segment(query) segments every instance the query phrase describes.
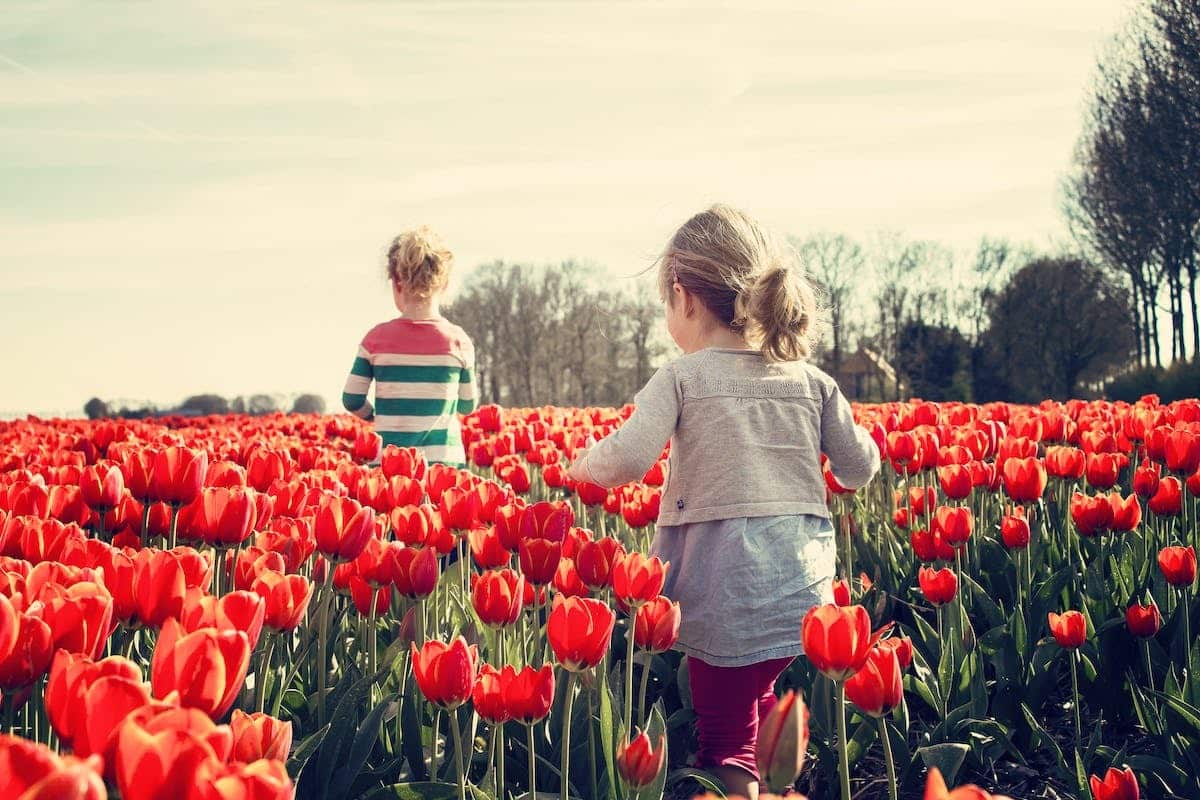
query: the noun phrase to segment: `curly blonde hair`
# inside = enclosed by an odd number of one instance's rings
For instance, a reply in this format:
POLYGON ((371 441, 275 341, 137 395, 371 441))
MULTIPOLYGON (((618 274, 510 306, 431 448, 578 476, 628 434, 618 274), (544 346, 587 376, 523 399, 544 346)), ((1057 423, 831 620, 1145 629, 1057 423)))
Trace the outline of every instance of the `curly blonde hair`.
POLYGON ((818 305, 814 289, 805 276, 795 253, 743 211, 719 203, 692 217, 679 228, 658 260, 658 290, 663 301, 670 302, 675 281, 696 297, 724 326, 743 335, 770 362, 795 361, 808 357, 817 337, 818 305))
POLYGON ((414 296, 425 299, 446 289, 453 264, 453 255, 440 238, 429 226, 421 226, 397 235, 387 251, 386 266, 389 279, 414 296))

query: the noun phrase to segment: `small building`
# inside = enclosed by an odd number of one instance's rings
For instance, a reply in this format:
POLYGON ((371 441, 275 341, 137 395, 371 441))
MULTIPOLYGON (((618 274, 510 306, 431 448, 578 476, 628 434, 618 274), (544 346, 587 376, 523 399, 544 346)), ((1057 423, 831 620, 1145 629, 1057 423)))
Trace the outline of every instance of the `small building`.
POLYGON ((877 402, 895 400, 902 396, 904 385, 893 366, 876 351, 861 345, 856 351, 842 357, 840 364, 835 366, 830 359, 831 354, 826 352, 823 367, 838 383, 844 395, 852 401, 867 402, 877 402))

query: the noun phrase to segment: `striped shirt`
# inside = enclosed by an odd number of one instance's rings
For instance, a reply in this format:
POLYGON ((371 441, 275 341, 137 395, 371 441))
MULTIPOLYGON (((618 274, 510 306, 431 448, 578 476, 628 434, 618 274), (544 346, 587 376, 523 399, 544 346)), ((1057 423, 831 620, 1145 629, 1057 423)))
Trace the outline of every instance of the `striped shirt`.
POLYGON ((475 366, 473 343, 461 328, 444 319, 409 319, 402 317, 375 326, 363 338, 343 391, 343 405, 349 411, 365 419, 373 419, 385 446, 417 447, 429 461, 460 465, 466 463, 457 414, 473 411, 476 401, 475 366), (373 380, 375 384, 375 408, 367 400, 367 393, 373 380))

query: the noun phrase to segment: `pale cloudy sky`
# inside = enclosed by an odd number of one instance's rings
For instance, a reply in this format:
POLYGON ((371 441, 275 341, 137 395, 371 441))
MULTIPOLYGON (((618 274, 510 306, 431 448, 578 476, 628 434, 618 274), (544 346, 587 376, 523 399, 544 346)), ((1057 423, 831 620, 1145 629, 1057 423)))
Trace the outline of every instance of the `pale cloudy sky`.
POLYGON ((932 0, 786 3, 452 2, 109 3, 3 0, 0 33, 0 411, 78 412, 88 396, 176 402, 187 394, 316 391, 335 401, 362 332, 393 313, 382 275, 382 249, 396 231, 426 221, 441 230, 465 268, 495 257, 544 261, 573 257, 598 261, 621 280, 644 267, 679 221, 714 200, 739 204, 791 234, 829 228, 859 235, 884 227, 962 247, 985 233, 1041 243, 1064 237, 1057 187, 1069 164, 1095 59, 1130 12, 1125 0, 932 0))

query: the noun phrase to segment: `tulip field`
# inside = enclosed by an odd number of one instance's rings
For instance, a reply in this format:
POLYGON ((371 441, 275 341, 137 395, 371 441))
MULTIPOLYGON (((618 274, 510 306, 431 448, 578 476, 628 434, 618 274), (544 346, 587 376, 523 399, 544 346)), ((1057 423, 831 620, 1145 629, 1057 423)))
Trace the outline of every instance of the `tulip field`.
MULTIPOLYGON (((669 453, 638 482, 609 490, 567 478, 575 455, 626 420, 633 409, 484 407, 462 419, 468 467, 428 464, 412 450, 381 446, 369 424, 347 416, 284 415, 89 421, 23 419, 0 426, 0 799, 263 800, 278 798, 655 800, 724 792, 713 776, 690 762, 697 736, 685 661, 674 648, 683 609, 661 593, 670 566, 649 555, 669 453)), ((913 402, 854 406, 881 451, 883 470, 868 487, 849 493, 825 472, 838 552, 833 604, 797 614, 796 633, 805 650, 778 682, 782 698, 761 723, 757 758, 765 792, 809 798, 1093 798, 1101 800, 1200 798, 1200 690, 1192 628, 1200 628, 1195 574, 1200 488, 1200 400, 1163 404, 1148 396, 1135 404, 1073 401, 1032 406, 913 402)))

